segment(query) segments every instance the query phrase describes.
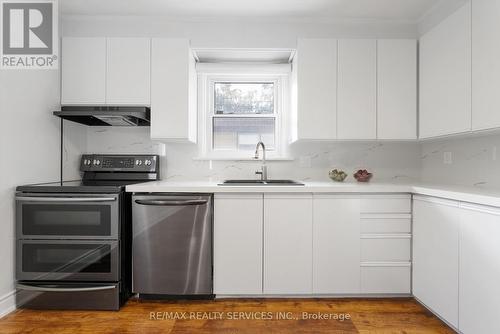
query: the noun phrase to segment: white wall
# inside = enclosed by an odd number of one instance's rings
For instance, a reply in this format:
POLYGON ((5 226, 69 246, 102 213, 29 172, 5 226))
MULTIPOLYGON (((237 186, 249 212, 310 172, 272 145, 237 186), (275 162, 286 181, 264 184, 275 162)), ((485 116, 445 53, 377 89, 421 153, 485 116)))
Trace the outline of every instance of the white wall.
POLYGON ((438 24, 462 6, 469 0, 441 0, 436 2, 435 6, 430 9, 419 19, 418 26, 418 32, 419 36, 421 36, 438 24))
MULTIPOLYGON (((334 143, 313 142, 293 144, 290 148, 290 155, 296 159, 292 161, 268 161, 269 174, 270 178, 289 178, 301 180, 328 181, 328 171, 333 168, 343 168, 350 176, 349 181, 353 181, 352 175, 355 170, 362 168, 367 168, 375 173, 374 181, 385 181, 408 182, 418 180, 420 169, 420 147, 417 143, 370 142, 366 143, 352 142, 334 143)), ((149 128, 111 128, 99 127, 97 128, 88 128, 87 145, 88 152, 105 153, 148 153, 164 155, 162 161, 162 180, 208 180, 217 181, 229 178, 256 178, 255 172, 260 166, 260 161, 207 161, 193 160, 198 154, 196 145, 188 144, 164 144, 152 142, 149 138, 149 128)))
MULTIPOLYGON (((0 70, 0 228, 0 299, 0 317, 14 308, 14 272, 15 206, 14 195, 16 186, 26 184, 59 181, 60 177, 60 120, 51 114, 60 107, 60 79, 59 70, 0 70)), ((68 135, 65 141, 65 156, 64 161, 65 179, 78 179, 76 164, 85 144, 86 129, 66 122, 65 129, 68 135)))
POLYGON ((413 38, 417 36, 417 25, 410 23, 379 22, 367 20, 357 20, 332 22, 312 21, 303 21, 255 20, 242 19, 222 21, 204 20, 181 20, 177 21, 167 20, 157 17, 100 17, 71 16, 62 18, 61 23, 63 36, 119 36, 178 37, 190 39, 192 47, 231 47, 236 48, 240 47, 285 48, 295 48, 297 37, 335 37, 396 38, 413 38))
POLYGON ((452 138, 429 142, 423 142, 421 155, 422 169, 421 177, 423 182, 430 183, 472 186, 491 189, 500 188, 500 134, 492 134, 475 137, 459 138, 452 138), (452 163, 448 164, 444 163, 444 152, 451 152, 452 158, 452 163))
POLYGON ((59 72, 52 70, 5 70, 0 72, 0 160, 0 255, 0 316, 13 307, 14 297, 14 190, 17 185, 58 180, 59 174, 59 131, 57 119, 50 114, 58 107, 59 99, 59 72))

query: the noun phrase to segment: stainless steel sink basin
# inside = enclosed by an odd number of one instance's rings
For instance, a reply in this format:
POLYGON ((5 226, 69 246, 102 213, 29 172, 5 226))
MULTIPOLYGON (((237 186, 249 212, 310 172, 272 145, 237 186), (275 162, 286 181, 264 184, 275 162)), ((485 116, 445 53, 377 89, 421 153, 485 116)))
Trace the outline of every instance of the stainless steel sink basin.
POLYGON ((222 186, 276 186, 304 186, 304 184, 303 183, 292 180, 265 180, 267 181, 259 180, 250 180, 246 179, 248 180, 227 180, 223 181, 223 183, 217 185, 222 186))

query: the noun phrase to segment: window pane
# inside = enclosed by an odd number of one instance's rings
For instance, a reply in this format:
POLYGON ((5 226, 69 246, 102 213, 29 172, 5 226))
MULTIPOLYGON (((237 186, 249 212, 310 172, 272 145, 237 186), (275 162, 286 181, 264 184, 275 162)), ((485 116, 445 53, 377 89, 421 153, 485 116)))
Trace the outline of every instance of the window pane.
POLYGON ((214 114, 274 114, 274 84, 271 82, 255 83, 221 82, 215 82, 215 99, 214 114))
POLYGON ((229 118, 225 117, 213 117, 213 150, 254 150, 259 140, 263 141, 266 146, 266 150, 274 150, 275 146, 275 117, 255 118, 233 117, 229 118))

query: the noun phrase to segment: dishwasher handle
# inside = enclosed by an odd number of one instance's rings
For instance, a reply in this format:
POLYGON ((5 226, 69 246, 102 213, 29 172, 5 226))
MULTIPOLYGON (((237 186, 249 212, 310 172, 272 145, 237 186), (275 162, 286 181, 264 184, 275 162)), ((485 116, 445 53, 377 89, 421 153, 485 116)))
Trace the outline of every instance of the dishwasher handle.
POLYGON ((139 199, 134 202, 140 205, 157 206, 197 206, 207 204, 208 200, 201 200, 197 199, 193 200, 161 200, 157 199, 151 200, 139 200, 139 199))

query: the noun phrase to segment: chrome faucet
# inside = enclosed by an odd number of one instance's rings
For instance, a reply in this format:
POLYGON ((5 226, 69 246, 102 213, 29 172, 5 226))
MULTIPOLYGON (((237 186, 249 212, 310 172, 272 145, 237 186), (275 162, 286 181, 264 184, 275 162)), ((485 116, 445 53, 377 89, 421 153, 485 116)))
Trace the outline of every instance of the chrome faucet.
POLYGON ((266 151, 264 143, 261 141, 259 141, 256 146, 255 154, 254 159, 259 159, 259 146, 263 147, 262 148, 263 154, 261 169, 260 171, 256 171, 255 174, 260 175, 261 175, 261 179, 262 181, 266 181, 267 179, 267 174, 266 155, 266 151))

